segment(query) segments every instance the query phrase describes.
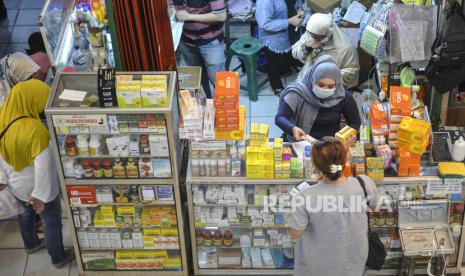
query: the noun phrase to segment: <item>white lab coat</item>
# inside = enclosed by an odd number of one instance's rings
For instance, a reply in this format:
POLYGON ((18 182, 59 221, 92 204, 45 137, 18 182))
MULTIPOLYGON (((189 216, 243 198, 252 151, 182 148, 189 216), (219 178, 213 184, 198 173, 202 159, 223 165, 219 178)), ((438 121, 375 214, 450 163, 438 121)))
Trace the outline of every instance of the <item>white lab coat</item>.
POLYGON ((312 42, 313 39, 308 32, 304 33, 299 40, 292 47, 292 54, 295 59, 298 59, 305 64, 299 76, 299 79, 311 67, 315 59, 324 54, 332 55, 335 58, 341 69, 344 86, 348 88, 358 86, 359 70, 359 60, 357 51, 345 34, 338 26, 333 25, 333 30, 328 42, 324 43, 323 51, 316 55, 307 53, 305 44, 308 42, 312 42))

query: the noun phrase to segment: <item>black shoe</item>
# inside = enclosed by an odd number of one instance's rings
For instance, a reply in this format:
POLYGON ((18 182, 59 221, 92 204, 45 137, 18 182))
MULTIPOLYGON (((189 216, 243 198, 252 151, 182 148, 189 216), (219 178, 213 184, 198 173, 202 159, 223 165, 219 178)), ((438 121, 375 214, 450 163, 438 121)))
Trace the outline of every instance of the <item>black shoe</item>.
POLYGON ((52 265, 56 268, 59 269, 60 269, 64 267, 69 263, 75 259, 75 254, 73 249, 71 248, 72 249, 67 249, 65 253, 65 258, 60 262, 52 265))
POLYGON ((276 89, 275 88, 274 93, 276 96, 280 96, 281 93, 283 89, 276 89))
POLYGON ((38 245, 35 247, 31 249, 25 249, 25 250, 27 254, 31 254, 36 252, 46 247, 46 244, 45 239, 41 238, 43 239, 39 239, 39 245, 38 245))

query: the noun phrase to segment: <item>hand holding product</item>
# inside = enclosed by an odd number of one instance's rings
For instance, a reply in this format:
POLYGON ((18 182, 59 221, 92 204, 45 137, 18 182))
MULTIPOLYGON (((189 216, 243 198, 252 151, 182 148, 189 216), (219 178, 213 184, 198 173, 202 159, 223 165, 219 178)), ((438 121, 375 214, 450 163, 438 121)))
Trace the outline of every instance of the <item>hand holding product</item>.
POLYGON ((293 136, 296 141, 301 141, 306 135, 306 134, 302 129, 298 127, 294 127, 293 130, 293 136))

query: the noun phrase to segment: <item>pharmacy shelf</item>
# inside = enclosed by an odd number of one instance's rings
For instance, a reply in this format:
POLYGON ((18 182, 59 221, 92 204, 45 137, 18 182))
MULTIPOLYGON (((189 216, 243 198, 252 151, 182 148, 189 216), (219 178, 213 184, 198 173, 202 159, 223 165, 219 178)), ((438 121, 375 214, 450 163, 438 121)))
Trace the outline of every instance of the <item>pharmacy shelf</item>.
POLYGON ((208 230, 221 229, 226 229, 224 228, 233 229, 254 229, 258 228, 267 229, 281 229, 285 230, 290 228, 289 227, 285 227, 267 226, 247 226, 239 225, 237 226, 195 226, 195 229, 204 229, 208 230))
POLYGON ((231 246, 228 247, 226 246, 217 247, 213 246, 209 247, 200 245, 201 246, 197 245, 197 248, 200 249, 206 250, 207 249, 235 249, 250 248, 269 249, 292 249, 295 247, 282 247, 278 246, 272 247, 263 247, 258 246, 246 247, 241 247, 239 243, 239 241, 236 245, 236 243, 231 246))
POLYGON ((102 203, 92 204, 82 205, 84 204, 78 205, 70 205, 70 207, 75 208, 85 207, 86 208, 91 208, 101 206, 134 206, 138 207, 151 206, 166 206, 166 205, 170 206, 175 205, 175 201, 155 201, 157 202, 145 203, 102 203))
POLYGON ((263 205, 245 204, 237 204, 233 205, 225 204, 217 204, 213 203, 207 204, 195 204, 194 202, 194 206, 197 207, 238 207, 236 206, 245 207, 253 207, 262 208, 265 206, 263 205))
POLYGON ((177 185, 176 181, 172 179, 147 178, 128 179, 126 178, 116 179, 64 179, 65 185, 118 185, 122 184, 129 185, 177 185))
POLYGON ((396 225, 392 226, 388 226, 384 225, 386 226, 370 226, 371 229, 379 229, 394 228, 398 228, 398 226, 396 225))
MULTIPOLYGON (((76 89, 88 92, 87 96, 98 96, 97 77, 97 72, 75 72, 71 73, 57 72, 46 110, 46 115, 50 133, 61 186, 65 198, 66 210, 68 217, 72 218, 72 211, 66 191, 69 185, 81 186, 86 185, 98 186, 103 185, 145 185, 167 185, 173 188, 173 199, 166 202, 155 202, 147 204, 134 204, 130 203, 124 204, 115 203, 111 204, 98 204, 94 205, 135 206, 169 205, 176 209, 178 241, 177 249, 168 251, 181 258, 182 264, 181 270, 139 270, 135 271, 125 270, 97 271, 84 271, 85 267, 80 257, 81 253, 74 225, 72 220, 68 222, 73 232, 72 237, 78 270, 80 275, 154 275, 188 275, 188 261, 186 251, 185 227, 182 209, 182 203, 179 178, 182 158, 183 145, 179 138, 179 110, 177 98, 176 72, 117 72, 116 75, 166 75, 168 83, 167 107, 125 109, 121 108, 100 108, 98 102, 93 103, 91 107, 76 107, 80 104, 72 103, 73 107, 62 107, 58 98, 65 89, 76 89), (163 115, 165 119, 165 124, 163 128, 151 129, 122 129, 121 133, 138 135, 142 134, 166 136, 168 144, 169 156, 165 158, 170 160, 171 176, 164 178, 117 178, 65 179, 63 166, 56 131, 62 131, 57 128, 61 123, 54 124, 55 119, 59 120, 70 116, 74 118, 108 118, 108 115, 163 115)), ((157 158, 155 152, 145 155, 121 157, 110 156, 107 149, 103 148, 102 156, 75 156, 74 159, 92 159, 139 158, 157 158)), ((93 127, 92 123, 70 121, 66 123, 66 127, 93 127)), ((81 251, 92 253, 91 251, 125 251, 130 249, 100 248, 88 248, 81 251)), ((137 250, 157 250, 155 249, 133 249, 137 250)), ((78 134, 73 132, 65 135, 74 135, 78 134)), ((99 134, 111 136, 117 133, 110 134, 99 134)))
MULTIPOLYGON (((162 228, 158 225, 158 226, 151 225, 149 226, 145 226, 133 227, 135 226, 127 227, 98 227, 94 226, 84 227, 75 227, 75 229, 80 230, 86 230, 91 229, 102 230, 100 229, 109 230, 113 230, 111 229, 120 230, 137 229, 141 230, 142 229, 158 229, 162 228)), ((177 225, 172 225, 171 228, 177 227, 177 225)))
POLYGON ((101 276, 99 275, 108 276, 120 275, 131 276, 154 275, 161 276, 177 276, 186 275, 180 270, 173 271, 163 270, 159 270, 155 269, 153 270, 147 270, 133 271, 125 270, 103 271, 84 271, 85 275, 96 276, 101 276))
POLYGON ((174 249, 167 249, 143 248, 82 248, 81 246, 80 250, 83 251, 125 251, 129 250, 133 251, 142 250, 146 251, 161 250, 180 251, 180 248, 174 249))
MULTIPOLYGON (((193 185, 199 184, 212 185, 226 185, 243 184, 266 185, 280 184, 283 185, 296 185, 303 181, 304 179, 291 178, 287 179, 249 179, 245 177, 189 177, 186 181, 193 185)), ((316 181, 310 180, 308 182, 310 184, 316 183, 316 181)))
POLYGON ((293 269, 278 269, 268 268, 265 268, 261 269, 199 269, 198 274, 201 275, 293 275, 293 269))
POLYGON ((164 157, 149 155, 141 155, 135 156, 137 155, 131 156, 116 156, 110 155, 104 154, 106 155, 102 155, 94 156, 95 155, 83 156, 79 155, 73 156, 61 156, 62 158, 75 159, 97 159, 101 160, 106 159, 126 159, 130 158, 137 159, 145 158, 154 159, 169 159, 169 157, 164 157))
MULTIPOLYGON (((241 184, 248 185, 246 184, 265 185, 294 185, 298 184, 303 181, 305 181, 310 184, 314 184, 318 181, 310 179, 299 179, 295 178, 281 179, 249 179, 245 177, 197 177, 189 176, 187 180, 190 184, 195 185, 201 184, 208 185, 226 185, 241 184)), ((387 177, 383 179, 385 180, 375 182, 378 184, 387 184, 385 185, 394 184, 415 183, 426 182, 429 180, 435 180, 440 178, 436 176, 420 176, 418 177, 387 177)))

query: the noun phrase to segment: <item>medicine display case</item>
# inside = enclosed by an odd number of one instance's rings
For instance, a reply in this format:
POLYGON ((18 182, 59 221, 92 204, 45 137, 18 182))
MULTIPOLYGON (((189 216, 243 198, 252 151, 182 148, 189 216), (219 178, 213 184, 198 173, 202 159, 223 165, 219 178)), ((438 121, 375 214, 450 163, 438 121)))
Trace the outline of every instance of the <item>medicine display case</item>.
MULTIPOLYGON (((194 270, 195 275, 266 275, 292 275, 294 262, 293 250, 295 242, 288 233, 288 222, 292 215, 288 213, 290 201, 289 191, 303 179, 248 179, 244 177, 231 177, 193 176, 190 172, 186 181, 187 186, 190 229, 194 270), (267 203, 265 196, 272 196, 267 203)), ((449 208, 442 219, 447 222, 454 245, 454 252, 448 259, 447 273, 460 273, 464 243, 463 230, 464 197, 439 194, 431 194, 426 190, 429 182, 441 180, 436 176, 422 176, 418 177, 387 177, 377 183, 378 190, 383 197, 381 208, 369 214, 371 231, 377 232, 385 246, 388 255, 382 271, 369 270, 367 275, 398 275, 403 259, 403 254, 398 222, 399 207, 407 203, 414 204, 443 200, 449 208)), ((417 269, 415 273, 426 274, 426 265, 430 255, 417 260, 417 269)), ((307 180, 308 184, 315 184, 315 181, 307 180)))
POLYGON ((46 111, 46 115, 56 157, 56 163, 68 215, 72 218, 73 240, 80 275, 142 275, 156 273, 160 275, 188 275, 179 183, 180 162, 182 155, 178 132, 178 110, 175 89, 176 72, 124 72, 116 73, 116 78, 122 75, 138 79, 154 79, 166 81, 166 100, 156 107, 140 108, 100 108, 98 88, 97 73, 58 73, 54 82, 46 111), (80 100, 72 97, 77 95, 81 95, 80 100))

